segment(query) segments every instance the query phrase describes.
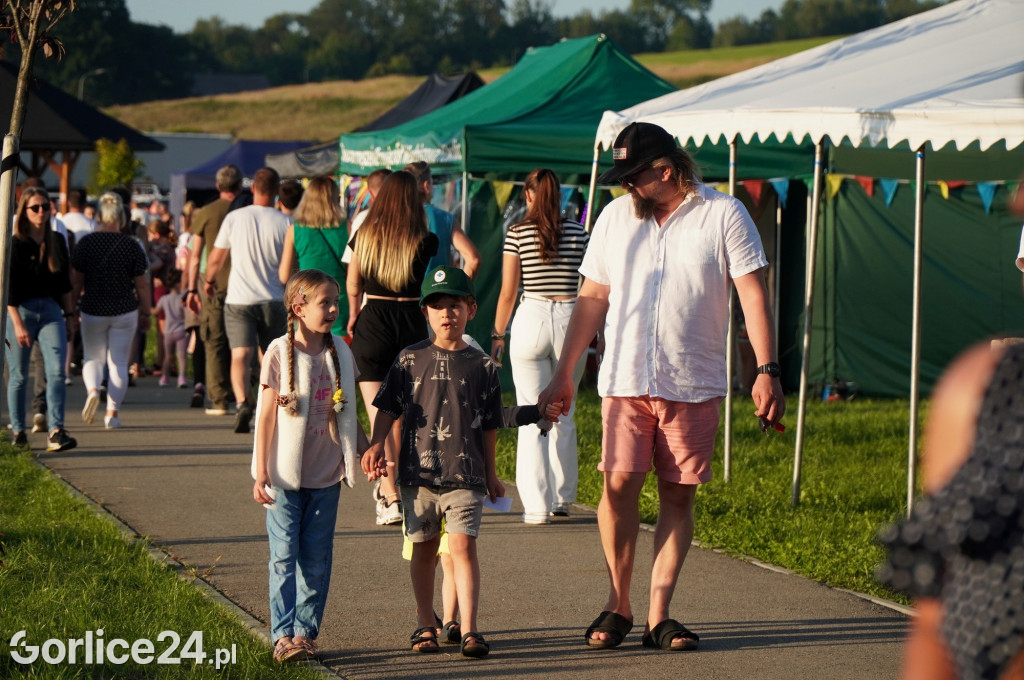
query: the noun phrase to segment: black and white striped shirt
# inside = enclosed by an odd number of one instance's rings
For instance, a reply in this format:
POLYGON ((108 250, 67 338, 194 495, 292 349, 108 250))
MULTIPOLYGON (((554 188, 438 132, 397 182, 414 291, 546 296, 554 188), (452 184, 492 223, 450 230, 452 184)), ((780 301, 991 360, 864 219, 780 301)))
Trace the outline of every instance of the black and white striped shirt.
POLYGON ((547 263, 540 259, 540 245, 536 224, 521 224, 508 229, 503 253, 520 258, 523 292, 546 296, 577 295, 580 278, 579 270, 589 241, 589 235, 581 224, 571 220, 563 220, 557 251, 547 263))

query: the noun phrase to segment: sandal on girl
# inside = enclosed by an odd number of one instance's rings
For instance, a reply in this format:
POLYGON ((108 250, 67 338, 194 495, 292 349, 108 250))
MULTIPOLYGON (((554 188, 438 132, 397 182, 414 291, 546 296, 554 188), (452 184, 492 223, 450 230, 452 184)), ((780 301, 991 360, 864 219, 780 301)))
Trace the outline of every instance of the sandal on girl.
POLYGON ((699 642, 699 636, 686 628, 684 625, 673 619, 666 619, 658 624, 649 632, 644 634, 642 638, 642 646, 670 651, 685 651, 697 649, 699 642))
POLYGON ((461 638, 461 627, 459 623, 455 621, 449 621, 443 626, 440 638, 442 643, 451 645, 460 644, 461 638))
POLYGON ((425 626, 416 629, 410 638, 411 645, 413 650, 422 653, 435 653, 440 651, 436 633, 434 626, 425 626))
POLYGON ((282 637, 277 640, 273 653, 273 659, 279 663, 284 663, 296 660, 299 657, 305 656, 305 649, 300 645, 294 644, 290 637, 282 637))
POLYGON ((489 645, 485 640, 483 635, 477 632, 468 632, 461 639, 461 652, 464 656, 474 658, 480 658, 486 656, 489 652, 489 645))

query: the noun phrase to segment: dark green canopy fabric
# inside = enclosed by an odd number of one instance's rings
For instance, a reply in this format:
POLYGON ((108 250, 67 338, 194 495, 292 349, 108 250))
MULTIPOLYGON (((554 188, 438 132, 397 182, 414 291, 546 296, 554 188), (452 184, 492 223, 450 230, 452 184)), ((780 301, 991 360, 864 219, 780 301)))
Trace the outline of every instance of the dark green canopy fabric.
POLYGON ((434 173, 525 173, 539 166, 548 167, 558 173, 590 173, 596 129, 604 111, 621 109, 677 89, 645 68, 603 35, 562 41, 549 47, 531 48, 514 68, 497 80, 448 105, 405 124, 386 130, 340 136, 340 173, 359 174, 380 167, 400 168, 410 162, 421 160, 429 162, 434 173))

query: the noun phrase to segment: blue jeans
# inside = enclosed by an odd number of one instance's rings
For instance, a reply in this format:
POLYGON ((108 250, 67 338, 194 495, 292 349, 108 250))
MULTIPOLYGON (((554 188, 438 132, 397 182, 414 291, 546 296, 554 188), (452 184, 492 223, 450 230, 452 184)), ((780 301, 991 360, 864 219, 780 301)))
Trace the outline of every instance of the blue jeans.
POLYGON ((340 491, 340 482, 327 488, 290 491, 274 486, 276 501, 267 512, 267 529, 270 549, 269 578, 271 625, 271 640, 275 641, 284 636, 303 636, 313 640, 317 638, 328 593, 332 565, 334 532, 340 491))
MULTIPOLYGON (((34 298, 17 307, 24 327, 33 343, 38 343, 43 358, 46 378, 47 420, 50 430, 63 427, 66 395, 64 363, 67 349, 66 327, 61 306, 51 298, 34 298)), ((13 432, 25 431, 25 406, 27 385, 26 380, 30 365, 31 347, 18 346, 13 322, 8 321, 7 328, 9 377, 7 397, 13 432)))

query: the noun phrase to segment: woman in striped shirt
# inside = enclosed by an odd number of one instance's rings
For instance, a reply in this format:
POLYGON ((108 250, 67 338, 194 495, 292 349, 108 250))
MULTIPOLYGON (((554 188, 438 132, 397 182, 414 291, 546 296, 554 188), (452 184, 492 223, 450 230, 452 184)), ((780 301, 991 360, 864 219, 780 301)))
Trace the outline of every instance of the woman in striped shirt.
MULTIPOLYGON (((527 218, 508 229, 504 245, 502 286, 498 301, 492 335, 492 357, 499 362, 505 343, 504 339, 521 283, 522 292, 511 330, 510 356, 518 404, 535 404, 542 388, 547 385, 557 364, 580 283, 579 269, 590 237, 580 223, 560 217, 561 192, 557 177, 550 169, 536 169, 527 176, 524 191, 527 208, 527 218)), ((518 434, 516 483, 524 506, 523 521, 528 524, 547 524, 551 515, 566 516, 576 496, 578 478, 576 429, 574 419, 575 400, 566 417, 553 426, 549 437, 533 426, 520 428, 518 434)), ((574 377, 577 384, 583 375, 585 356, 576 367, 574 377)))

